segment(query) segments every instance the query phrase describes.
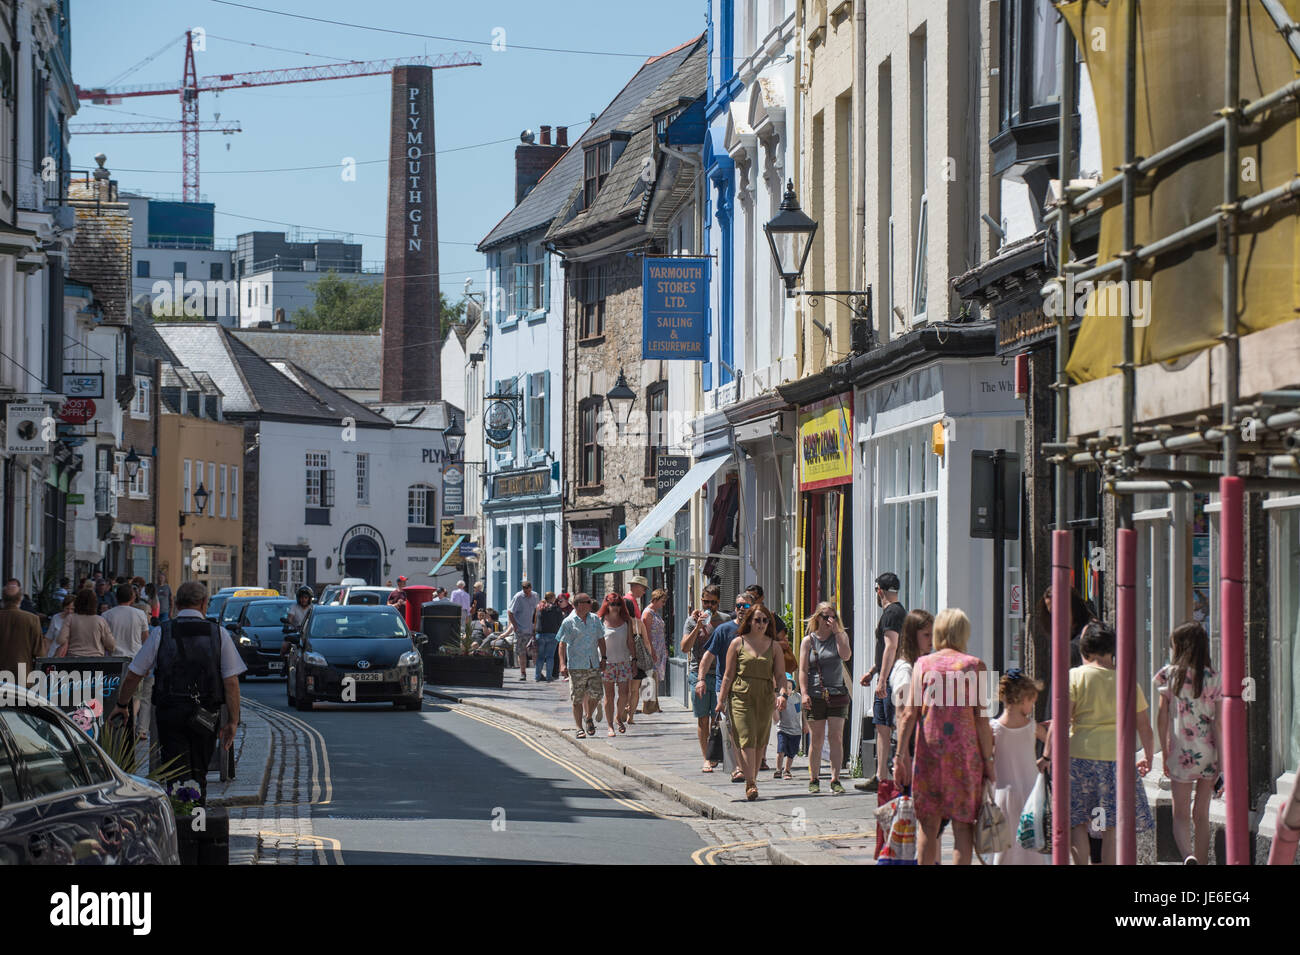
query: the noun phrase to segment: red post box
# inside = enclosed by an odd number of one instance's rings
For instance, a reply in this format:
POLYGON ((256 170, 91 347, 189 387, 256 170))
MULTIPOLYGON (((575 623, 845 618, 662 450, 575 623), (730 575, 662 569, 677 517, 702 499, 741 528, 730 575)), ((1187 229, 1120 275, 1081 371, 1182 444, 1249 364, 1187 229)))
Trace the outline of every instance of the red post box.
POLYGON ((433 599, 434 587, 425 585, 408 585, 403 589, 406 597, 406 621, 409 628, 420 633, 422 627, 421 610, 423 604, 433 599))

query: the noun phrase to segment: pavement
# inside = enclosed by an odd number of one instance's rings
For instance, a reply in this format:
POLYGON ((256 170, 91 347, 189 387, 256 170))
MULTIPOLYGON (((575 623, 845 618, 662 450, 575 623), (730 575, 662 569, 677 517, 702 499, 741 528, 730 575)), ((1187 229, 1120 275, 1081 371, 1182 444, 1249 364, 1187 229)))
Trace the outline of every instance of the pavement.
MULTIPOLYGON (((561 738, 591 758, 603 762, 646 787, 659 792, 716 823, 708 830, 722 841, 702 851, 702 861, 713 863, 732 853, 765 854, 767 862, 778 864, 874 864, 876 796, 855 790, 848 775, 842 777, 847 792, 837 796, 830 793, 827 760, 821 765, 822 792, 815 795, 807 792, 808 766, 806 756, 794 759, 794 780, 777 782, 769 774, 759 774, 759 800, 746 802, 742 784, 733 784, 723 770, 703 774, 695 718, 688 708, 669 698, 660 699, 661 713, 637 716, 625 735, 608 738, 606 725, 598 723, 596 738, 577 739, 569 697, 568 682, 518 682, 509 672, 502 688, 426 686, 426 696, 455 702, 522 722, 561 738)), ((944 834, 942 861, 952 863, 952 836, 944 834)), ((769 763, 775 755, 775 730, 769 748, 769 763)))

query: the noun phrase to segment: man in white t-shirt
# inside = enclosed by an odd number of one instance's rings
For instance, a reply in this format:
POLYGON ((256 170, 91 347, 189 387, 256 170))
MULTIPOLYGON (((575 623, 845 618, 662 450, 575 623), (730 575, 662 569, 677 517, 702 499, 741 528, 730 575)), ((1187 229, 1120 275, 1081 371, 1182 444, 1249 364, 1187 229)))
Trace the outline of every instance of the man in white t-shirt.
MULTIPOLYGON (((136 598, 135 590, 131 584, 125 583, 118 586, 114 592, 117 605, 101 614, 112 631, 118 654, 134 657, 149 637, 149 619, 145 612, 132 605, 136 598)), ((147 705, 152 695, 153 682, 151 677, 144 681, 132 701, 131 714, 137 728, 137 736, 145 736, 149 714, 147 705)))

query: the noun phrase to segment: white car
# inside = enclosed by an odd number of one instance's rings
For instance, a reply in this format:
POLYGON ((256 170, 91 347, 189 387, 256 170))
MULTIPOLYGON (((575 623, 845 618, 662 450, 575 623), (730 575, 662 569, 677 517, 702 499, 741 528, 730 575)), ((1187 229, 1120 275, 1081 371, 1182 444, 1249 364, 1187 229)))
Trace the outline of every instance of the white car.
POLYGON ((322 605, 387 605, 389 596, 395 588, 383 586, 354 585, 342 584, 328 586, 323 592, 318 602, 322 605))

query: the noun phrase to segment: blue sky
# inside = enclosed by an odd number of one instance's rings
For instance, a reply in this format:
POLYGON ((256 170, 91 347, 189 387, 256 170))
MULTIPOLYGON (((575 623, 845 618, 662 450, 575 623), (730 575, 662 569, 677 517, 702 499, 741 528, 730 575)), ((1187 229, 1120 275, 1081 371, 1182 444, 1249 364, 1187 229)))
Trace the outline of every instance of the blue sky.
MULTIPOLYGON (((435 97, 441 285, 452 299, 459 297, 464 278, 472 273, 480 290, 483 258, 473 247, 513 204, 513 153, 522 129, 568 124, 571 143, 646 59, 704 32, 706 0, 661 0, 652 5, 615 0, 561 0, 555 3, 388 0, 245 0, 247 6, 455 39, 441 40, 391 34, 264 13, 211 0, 71 0, 73 78, 80 86, 180 84, 186 29, 201 27, 207 32, 206 51, 195 52, 198 76, 455 51, 475 52, 484 65, 435 71, 435 97), (523 46, 614 52, 621 56, 524 50, 523 46), (178 37, 153 59, 127 76, 120 76, 178 37), (493 39, 505 39, 505 51, 492 50, 493 39)), ((387 75, 201 94, 200 120, 239 120, 243 132, 228 136, 213 132, 200 136, 200 192, 217 207, 216 236, 225 240, 251 230, 351 233, 364 247, 364 259, 382 261, 390 84, 387 75), (357 160, 355 182, 342 180, 344 158, 357 160), (327 168, 271 172, 305 165, 327 168)), ((181 193, 180 134, 157 135, 74 135, 70 146, 73 169, 91 168, 99 151, 122 188, 157 194, 181 193)), ((112 108, 84 105, 72 123, 180 120, 180 101, 172 96, 128 98, 112 108)))

